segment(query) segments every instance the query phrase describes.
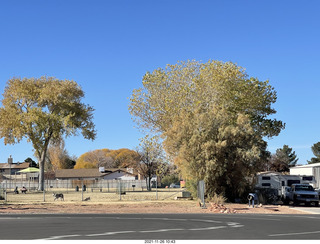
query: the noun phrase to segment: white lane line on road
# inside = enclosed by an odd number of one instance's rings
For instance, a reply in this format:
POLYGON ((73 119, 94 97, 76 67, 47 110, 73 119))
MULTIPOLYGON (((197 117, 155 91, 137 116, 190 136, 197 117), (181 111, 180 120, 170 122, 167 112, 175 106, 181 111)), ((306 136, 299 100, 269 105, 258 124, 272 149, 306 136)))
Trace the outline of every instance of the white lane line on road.
POLYGON ((112 232, 108 232, 96 234, 90 234, 84 235, 88 237, 99 236, 112 235, 119 234, 123 234, 136 232, 143 233, 157 233, 161 232, 178 231, 193 231, 210 230, 219 229, 223 228, 227 228, 227 226, 215 226, 213 227, 209 227, 190 229, 177 228, 173 229, 162 229, 150 230, 132 231, 126 231, 112 232))
POLYGON ((20 219, 20 217, 0 217, 0 220, 15 220, 20 219))
POLYGON ((235 222, 227 222, 228 227, 229 226, 232 226, 239 225, 239 223, 235 222))
MULTIPOLYGON (((43 240, 56 240, 65 238, 76 237, 87 237, 104 236, 121 234, 134 233, 157 233, 161 232, 180 231, 206 231, 219 229, 226 228, 231 228, 242 227, 244 226, 236 222, 227 222, 226 225, 204 227, 198 228, 192 228, 188 229, 186 228, 164 229, 149 230, 123 231, 114 231, 99 233, 91 234, 73 235, 69 235, 53 236, 46 238, 41 239, 43 240)), ((147 218, 121 217, 108 217, 108 219, 121 220, 147 220, 170 221, 181 221, 186 222, 190 221, 206 223, 206 224, 211 223, 216 223, 223 224, 223 222, 221 221, 210 220, 204 219, 180 219, 174 218, 176 219, 166 218, 150 218, 152 217, 147 218)))
POLYGON ((240 223, 232 222, 227 222, 227 223, 229 227, 236 228, 242 227, 245 225, 238 224, 240 223))
POLYGON ((135 231, 120 231, 116 232, 108 232, 96 234, 90 234, 84 235, 89 237, 98 236, 113 235, 119 234, 123 234, 137 232, 135 231))
POLYGON ((188 219, 175 219, 171 218, 173 219, 168 219, 166 220, 177 221, 188 221, 188 219))
POLYGON ((187 229, 190 231, 196 231, 209 230, 220 229, 228 227, 226 226, 217 226, 213 227, 209 227, 203 228, 187 229))
POLYGON ((76 237, 82 236, 80 235, 74 234, 76 235, 68 235, 56 236, 52 236, 47 238, 39 239, 40 240, 55 240, 63 238, 76 237))
POLYGON ((304 235, 313 234, 320 233, 320 231, 315 231, 311 232, 307 232, 293 233, 286 233, 278 234, 274 234, 268 235, 272 237, 281 236, 287 236, 300 235, 304 235))
POLYGON ((189 219, 187 220, 200 222, 213 223, 223 223, 220 221, 211 220, 199 219, 189 219))
POLYGON ((183 231, 186 229, 160 229, 158 230, 153 230, 139 231, 141 233, 148 233, 161 232, 176 231, 183 231))

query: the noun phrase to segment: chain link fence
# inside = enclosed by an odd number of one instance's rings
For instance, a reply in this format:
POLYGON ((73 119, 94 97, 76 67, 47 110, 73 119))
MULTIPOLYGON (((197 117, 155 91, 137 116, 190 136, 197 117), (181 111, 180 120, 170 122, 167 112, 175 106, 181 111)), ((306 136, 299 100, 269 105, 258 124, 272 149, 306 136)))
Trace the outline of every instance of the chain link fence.
POLYGON ((154 187, 151 191, 147 191, 146 182, 143 180, 82 180, 45 180, 45 191, 38 191, 38 181, 23 181, 9 182, 9 180, 5 181, 0 184, 0 194, 6 202, 28 203, 45 202, 55 202, 64 200, 66 202, 92 201, 93 202, 122 201, 141 201, 164 200, 171 200, 182 196, 182 191, 185 189, 175 188, 157 188, 154 183, 154 187), (64 199, 59 198, 55 199, 54 194, 63 194, 64 199), (22 187, 27 189, 26 193, 21 192, 22 187))

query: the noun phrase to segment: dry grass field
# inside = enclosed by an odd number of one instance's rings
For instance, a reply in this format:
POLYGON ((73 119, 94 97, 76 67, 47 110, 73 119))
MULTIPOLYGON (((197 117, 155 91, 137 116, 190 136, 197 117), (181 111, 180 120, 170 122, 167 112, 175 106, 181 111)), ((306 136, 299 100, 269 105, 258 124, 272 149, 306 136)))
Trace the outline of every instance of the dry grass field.
POLYGON ((0 200, 0 214, 25 214, 29 213, 34 214, 47 213, 72 213, 79 214, 92 213, 99 214, 110 213, 114 214, 129 213, 211 213, 228 214, 251 213, 280 214, 302 214, 300 212, 287 206, 260 206, 253 209, 246 204, 234 204, 228 203, 223 205, 219 205, 209 202, 206 209, 200 208, 198 200, 176 199, 182 196, 181 189, 162 190, 149 192, 142 191, 138 192, 128 192, 124 195, 120 195, 114 192, 94 192, 88 191, 84 192, 66 191, 60 191, 48 191, 44 196, 42 192, 29 192, 26 194, 20 194, 8 193, 7 197, 7 201, 0 200), (64 194, 64 201, 58 200, 54 201, 53 192, 64 194), (90 200, 84 200, 90 198, 90 200))
MULTIPOLYGON (((119 194, 114 191, 110 192, 104 191, 101 192, 97 190, 92 192, 91 189, 82 193, 81 191, 68 191, 65 189, 50 189, 50 191, 45 192, 44 196, 43 192, 28 192, 25 194, 15 194, 11 192, 7 194, 7 203, 22 203, 27 204, 45 202, 49 203, 54 201, 53 193, 63 193, 64 197, 64 203, 70 203, 81 202, 87 199, 88 202, 100 203, 118 201, 141 201, 164 200, 173 200, 177 197, 181 197, 182 195, 181 189, 173 189, 167 190, 161 189, 157 191, 153 191, 149 192, 145 191, 137 191, 125 192, 125 194, 119 194)), ((59 199, 54 202, 62 201, 59 199)))

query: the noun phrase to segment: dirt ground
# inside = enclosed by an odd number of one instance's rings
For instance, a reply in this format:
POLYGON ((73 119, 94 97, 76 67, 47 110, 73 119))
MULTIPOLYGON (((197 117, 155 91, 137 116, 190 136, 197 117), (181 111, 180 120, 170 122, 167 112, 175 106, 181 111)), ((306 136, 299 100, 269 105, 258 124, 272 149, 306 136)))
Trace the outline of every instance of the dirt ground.
POLYGON ((229 204, 219 205, 211 203, 206 204, 206 209, 201 208, 196 200, 177 200, 175 201, 152 201, 130 202, 123 202, 119 201, 115 202, 99 203, 89 202, 73 203, 63 202, 45 203, 23 204, 0 203, 0 214, 52 214, 56 213, 93 214, 105 214, 109 213, 113 214, 130 213, 205 213, 234 214, 249 213, 256 214, 254 213, 265 214, 306 214, 302 212, 291 208, 287 206, 276 205, 257 206, 254 208, 250 207, 246 204, 229 204))

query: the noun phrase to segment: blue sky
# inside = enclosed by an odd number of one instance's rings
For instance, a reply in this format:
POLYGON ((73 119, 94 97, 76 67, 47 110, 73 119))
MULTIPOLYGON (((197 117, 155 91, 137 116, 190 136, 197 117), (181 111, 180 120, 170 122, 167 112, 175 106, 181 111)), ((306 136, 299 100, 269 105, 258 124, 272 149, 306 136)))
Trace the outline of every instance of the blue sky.
MULTIPOLYGON (((66 139, 66 147, 70 154, 78 156, 88 151, 103 148, 117 149, 122 148, 135 149, 143 135, 135 128, 128 110, 129 98, 133 89, 141 87, 142 76, 147 72, 166 65, 193 59, 204 62, 210 60, 231 61, 245 68, 249 75, 264 80, 268 79, 278 94, 278 100, 274 107, 277 111, 275 117, 286 123, 286 128, 279 136, 267 141, 272 152, 286 144, 293 148, 299 158, 299 163, 304 164, 312 157, 311 146, 320 140, 319 127, 319 118, 320 62, 320 0, 296 1, 217 0, 204 1, 200 0, 153 0, 140 1, 108 0, 67 0, 43 1, 27 0, 0 1, 0 91, 2 95, 6 82, 13 77, 39 77, 43 75, 52 76, 62 79, 73 79, 81 85, 86 94, 84 102, 92 105, 95 109, 94 121, 98 132, 97 138, 94 142, 85 140, 81 136, 66 139)), ((13 146, 5 146, 0 140, 0 162, 6 162, 9 155, 13 155, 14 161, 22 161, 28 157, 33 157, 32 146, 25 141, 13 146)))

